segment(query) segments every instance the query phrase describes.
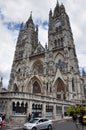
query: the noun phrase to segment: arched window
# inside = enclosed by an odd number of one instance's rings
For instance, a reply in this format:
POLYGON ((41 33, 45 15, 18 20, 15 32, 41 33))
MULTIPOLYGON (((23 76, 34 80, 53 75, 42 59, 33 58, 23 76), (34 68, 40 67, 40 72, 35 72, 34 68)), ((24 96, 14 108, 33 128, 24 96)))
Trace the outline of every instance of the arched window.
POLYGON ((75 91, 74 80, 74 78, 72 78, 72 91, 75 91))
POLYGON ((19 90, 16 84, 14 84, 14 88, 13 89, 15 92, 19 92, 19 90))
POLYGON ((28 104, 26 102, 25 107, 25 115, 27 112, 28 104))
POLYGON ((41 89, 40 86, 36 80, 33 85, 33 93, 41 93, 41 89))
POLYGON ((21 113, 24 113, 24 103, 22 101, 21 106, 21 113))
POLYGON ((60 47, 60 39, 58 39, 58 47, 60 47))
POLYGON ((23 91, 24 85, 23 87, 22 85, 22 93, 23 91))
POLYGON ((63 91, 64 93, 65 89, 64 84, 62 80, 59 78, 58 77, 57 84, 57 92, 59 92, 63 91))
POLYGON ((15 114, 16 109, 14 108, 16 108, 15 103, 14 101, 12 104, 12 110, 15 114))
POLYGON ((57 98, 60 99, 65 99, 65 86, 63 81, 59 78, 58 77, 56 84, 57 94, 57 98))
POLYGON ((48 81, 47 83, 47 92, 48 90, 48 81))
POLYGON ((17 115, 21 113, 22 114, 26 114, 27 113, 27 109, 28 105, 26 102, 25 105, 23 101, 20 105, 20 102, 17 102, 16 105, 14 101, 12 104, 12 110, 13 114, 17 114, 17 115))
POLYGON ((18 73, 20 73, 20 67, 18 70, 18 73))
POLYGON ((52 91, 52 87, 50 87, 50 94, 52 91))
POLYGON ((61 38, 61 47, 63 47, 63 38, 61 38))
POLYGON ((20 113, 20 104, 21 103, 17 102, 16 109, 16 113, 20 113))
POLYGON ((57 47, 57 41, 55 39, 54 44, 55 42, 55 47, 57 47))
POLYGON ((34 109, 35 105, 34 102, 32 105, 32 109, 34 109))

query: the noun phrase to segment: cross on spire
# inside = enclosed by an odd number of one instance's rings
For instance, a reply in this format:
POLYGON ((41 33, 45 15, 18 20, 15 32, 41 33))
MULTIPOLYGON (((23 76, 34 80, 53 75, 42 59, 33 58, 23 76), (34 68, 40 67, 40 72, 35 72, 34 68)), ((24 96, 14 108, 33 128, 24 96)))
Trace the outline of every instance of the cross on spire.
POLYGON ((30 18, 32 18, 32 10, 30 13, 30 18))

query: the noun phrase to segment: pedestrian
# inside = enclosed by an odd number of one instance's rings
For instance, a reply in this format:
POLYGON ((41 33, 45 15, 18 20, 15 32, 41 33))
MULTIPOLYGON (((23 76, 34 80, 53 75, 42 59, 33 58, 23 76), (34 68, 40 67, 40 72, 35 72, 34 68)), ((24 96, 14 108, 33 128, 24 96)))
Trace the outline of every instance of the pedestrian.
POLYGON ((31 117, 31 116, 30 112, 28 116, 28 121, 30 121, 31 117))
POLYGON ((2 123, 1 128, 4 128, 5 124, 5 120, 2 120, 2 123))
POLYGON ((72 117, 74 122, 78 121, 77 120, 77 115, 75 114, 74 113, 72 117))
POLYGON ((63 112, 61 116, 63 119, 63 112))
POLYGON ((0 114, 0 128, 2 128, 2 116, 0 114))
POLYGON ((31 120, 35 119, 34 118, 34 113, 32 112, 31 116, 31 120))

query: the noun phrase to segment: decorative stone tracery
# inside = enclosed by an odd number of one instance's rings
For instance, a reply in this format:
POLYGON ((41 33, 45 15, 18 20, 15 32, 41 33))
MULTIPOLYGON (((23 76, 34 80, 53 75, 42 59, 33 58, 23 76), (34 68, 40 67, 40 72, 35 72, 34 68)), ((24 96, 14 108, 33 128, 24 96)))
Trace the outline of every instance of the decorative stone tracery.
POLYGON ((40 61, 36 61, 33 65, 33 71, 38 71, 36 72, 40 75, 42 75, 44 70, 43 69, 43 63, 40 61))

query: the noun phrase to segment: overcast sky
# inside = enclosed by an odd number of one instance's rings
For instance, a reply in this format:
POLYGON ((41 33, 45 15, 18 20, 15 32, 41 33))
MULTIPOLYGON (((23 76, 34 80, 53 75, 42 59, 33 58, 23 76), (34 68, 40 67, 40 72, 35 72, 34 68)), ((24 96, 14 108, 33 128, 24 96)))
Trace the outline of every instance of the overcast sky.
MULTIPOLYGON (((0 49, 1 47, 0 54, 0 77, 3 77, 3 87, 7 87, 8 85, 9 77, 13 60, 15 48, 16 43, 18 35, 20 23, 24 22, 25 23, 28 19, 30 15, 31 10, 34 22, 39 25, 39 40, 44 46, 47 41, 47 31, 48 25, 47 27, 48 20, 48 16, 50 8, 51 9, 53 10, 56 5, 57 1, 58 0, 0 0, 0 49)), ((66 11, 69 16, 74 39, 76 50, 77 55, 79 63, 80 68, 84 67, 86 70, 86 0, 59 0, 60 5, 62 3, 63 3, 66 9, 66 11)))

